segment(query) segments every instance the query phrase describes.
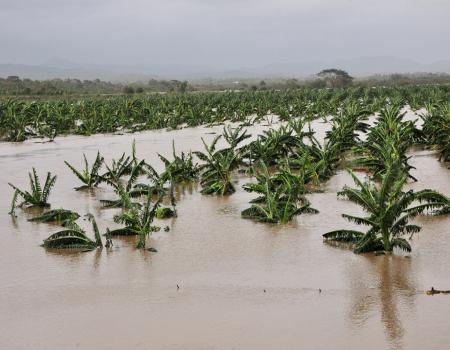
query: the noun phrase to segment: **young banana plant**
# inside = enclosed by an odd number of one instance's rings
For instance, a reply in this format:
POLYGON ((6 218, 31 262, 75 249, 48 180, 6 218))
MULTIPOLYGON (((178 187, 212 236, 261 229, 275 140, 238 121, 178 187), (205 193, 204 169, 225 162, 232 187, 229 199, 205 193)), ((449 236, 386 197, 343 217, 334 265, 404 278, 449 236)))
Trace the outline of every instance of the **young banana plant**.
POLYGON ((100 233, 95 219, 92 214, 87 214, 88 219, 92 222, 92 228, 95 236, 95 240, 90 239, 86 234, 86 232, 77 224, 73 221, 69 221, 65 222, 65 229, 57 232, 51 235, 46 239, 44 241, 42 246, 46 248, 63 249, 74 249, 91 250, 97 247, 103 247, 100 233))
POLYGON ((173 156, 173 160, 171 161, 159 154, 158 155, 163 162, 165 166, 165 170, 161 177, 170 177, 174 183, 179 183, 186 182, 195 180, 198 177, 199 169, 197 164, 193 162, 192 154, 190 151, 187 155, 183 152, 179 155, 176 153, 174 140, 172 143, 173 156))
POLYGON ((85 167, 82 171, 79 171, 66 161, 65 163, 84 185, 74 188, 78 191, 83 189, 97 187, 102 180, 102 177, 98 174, 104 162, 104 158, 98 152, 95 160, 91 168, 89 168, 89 164, 84 153, 83 155, 84 159, 85 167))
POLYGON ((314 169, 308 170, 304 169, 297 175, 292 173, 287 165, 282 169, 273 175, 270 174, 265 164, 261 163, 259 167, 260 169, 256 176, 257 182, 243 185, 245 191, 257 193, 259 196, 251 201, 251 207, 241 212, 242 218, 248 218, 261 222, 280 223, 284 224, 292 220, 294 216, 304 213, 319 213, 316 209, 311 208, 308 199, 304 196, 307 191, 306 184, 315 181, 316 175, 314 169))
POLYGON ((41 215, 28 220, 28 221, 33 222, 57 222, 74 221, 76 220, 81 216, 77 213, 69 210, 63 209, 56 209, 48 211, 41 215))
POLYGON ((158 197, 154 204, 152 198, 152 193, 148 192, 145 203, 144 205, 139 207, 133 204, 125 191, 121 191, 120 194, 125 204, 124 212, 115 216, 113 221, 124 225, 124 227, 109 231, 109 236, 130 235, 136 235, 140 238, 136 247, 140 249, 145 248, 146 244, 146 239, 152 232, 159 231, 160 228, 152 225, 154 219, 156 215, 156 212, 160 205, 163 197, 158 197))
POLYGON ((46 180, 43 187, 41 185, 40 180, 34 167, 29 174, 30 184, 30 191, 22 190, 10 183, 8 183, 14 190, 14 192, 11 207, 9 214, 14 215, 15 209, 17 207, 21 208, 25 206, 30 207, 50 207, 48 200, 52 187, 55 185, 56 179, 56 175, 52 175, 49 171, 47 174, 46 180), (20 196, 23 201, 18 204, 17 203, 20 196))

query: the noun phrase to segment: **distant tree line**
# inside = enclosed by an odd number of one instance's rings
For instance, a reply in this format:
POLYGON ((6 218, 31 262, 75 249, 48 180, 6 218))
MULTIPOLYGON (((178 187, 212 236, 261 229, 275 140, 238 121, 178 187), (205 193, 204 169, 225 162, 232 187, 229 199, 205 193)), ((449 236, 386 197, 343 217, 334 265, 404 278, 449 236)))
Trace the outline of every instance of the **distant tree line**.
POLYGON ((174 80, 162 80, 152 79, 147 82, 138 82, 127 84, 102 81, 98 79, 92 80, 66 79, 39 80, 23 79, 17 76, 11 76, 4 78, 0 78, 0 96, 43 96, 76 95, 117 94, 138 94, 160 92, 173 92, 182 93, 194 91, 223 91, 227 90, 246 91, 269 90, 282 90, 295 89, 307 87, 312 88, 343 88, 351 86, 369 87, 374 86, 398 86, 444 84, 450 84, 450 74, 440 73, 394 74, 378 75, 362 78, 355 78, 345 71, 340 69, 333 68, 323 70, 315 75, 304 79, 276 79, 272 78, 263 80, 257 79, 231 80, 200 80, 193 82, 174 80))
POLYGON ((393 74, 377 75, 361 78, 356 78, 349 75, 345 70, 334 69, 325 69, 313 76, 301 79, 294 78, 284 79, 270 79, 260 80, 254 79, 214 81, 210 79, 205 81, 198 81, 192 84, 195 90, 203 91, 244 90, 258 91, 269 90, 289 90, 303 88, 344 88, 352 86, 357 87, 388 86, 433 85, 445 85, 450 84, 450 74, 444 73, 425 73, 403 74, 393 74))
POLYGON ((127 84, 102 81, 98 79, 92 80, 66 79, 39 80, 23 79, 17 76, 9 76, 5 78, 0 78, 0 95, 7 96, 35 96, 82 95, 105 94, 134 94, 156 92, 184 92, 193 91, 194 89, 187 81, 169 80, 151 80, 146 83, 139 82, 127 84))

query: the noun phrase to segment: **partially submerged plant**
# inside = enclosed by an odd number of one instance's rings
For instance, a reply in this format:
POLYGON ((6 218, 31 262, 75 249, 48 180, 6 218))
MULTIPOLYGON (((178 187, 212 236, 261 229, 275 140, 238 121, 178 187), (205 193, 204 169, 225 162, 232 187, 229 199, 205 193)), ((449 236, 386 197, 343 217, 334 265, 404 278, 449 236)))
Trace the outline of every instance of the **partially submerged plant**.
POLYGON ((88 217, 91 222, 95 237, 95 241, 90 239, 86 234, 86 232, 78 225, 72 221, 65 223, 65 229, 57 232, 49 236, 44 242, 42 246, 46 248, 67 249, 80 249, 91 250, 97 247, 103 247, 100 233, 96 222, 94 217, 90 214, 88 214, 88 217))
POLYGON ((133 139, 132 146, 132 152, 131 156, 126 156, 125 152, 118 160, 113 159, 111 166, 106 166, 107 172, 102 175, 103 181, 115 181, 115 179, 120 179, 124 176, 131 175, 136 166, 140 165, 139 170, 140 171, 139 175, 144 175, 147 170, 152 170, 152 167, 146 163, 144 159, 140 160, 137 158, 136 143, 133 139))
POLYGON ((64 209, 56 209, 48 211, 41 215, 28 220, 29 221, 36 222, 58 222, 73 221, 77 220, 80 216, 78 213, 68 210, 64 209))
POLYGON ((439 153, 439 160, 447 162, 450 161, 450 102, 442 106, 435 106, 431 105, 426 109, 428 109, 427 113, 420 115, 424 122, 423 127, 423 132, 426 138, 427 144, 437 149, 439 153))
POLYGON ((89 164, 84 153, 83 155, 84 159, 85 167, 82 171, 79 171, 66 161, 64 162, 80 180, 84 185, 74 188, 77 190, 81 190, 81 189, 97 187, 102 180, 102 177, 98 174, 104 161, 104 158, 100 156, 98 151, 96 158, 91 168, 89 170, 89 164))
POLYGON ((121 157, 118 159, 113 159, 112 162, 111 166, 106 166, 107 170, 107 172, 102 175, 102 178, 106 179, 110 179, 117 178, 119 179, 126 175, 129 175, 131 171, 132 167, 132 162, 131 158, 124 153, 123 153, 121 157))
POLYGON ((56 175, 52 176, 52 175, 49 171, 47 174, 46 180, 43 187, 41 185, 40 180, 36 172, 35 168, 32 168, 32 172, 29 173, 30 185, 30 191, 21 190, 9 182, 9 184, 14 190, 11 208, 9 214, 14 214, 15 208, 21 208, 25 206, 32 207, 49 207, 48 199, 50 192, 56 181, 56 175), (22 202, 18 204, 17 203, 19 197, 22 197, 22 202))
POLYGON ((148 192, 146 200, 144 205, 140 207, 133 205, 127 193, 121 191, 121 195, 125 204, 125 209, 123 213, 114 216, 114 221, 123 225, 125 227, 109 231, 109 236, 127 235, 125 236, 133 235, 137 235, 140 237, 136 248, 145 248, 146 244, 146 237, 151 234, 151 232, 159 231, 160 228, 152 225, 156 212, 160 205, 162 198, 160 197, 153 203, 152 198, 152 194, 148 192))
POLYGON ((318 211, 310 207, 310 204, 305 195, 307 191, 305 185, 312 180, 313 175, 303 172, 298 175, 293 174, 288 167, 279 171, 271 176, 266 166, 263 162, 256 177, 257 183, 250 183, 243 186, 246 191, 256 193, 260 196, 251 201, 251 207, 241 212, 242 218, 248 218, 263 222, 278 223, 287 223, 295 216, 304 213, 317 213, 318 211))
POLYGON ((328 141, 322 146, 313 135, 310 139, 311 141, 311 145, 306 145, 296 151, 290 161, 291 166, 298 168, 300 164, 296 164, 297 159, 301 159, 304 154, 308 154, 311 160, 311 162, 315 164, 315 171, 317 174, 320 181, 326 181, 334 175, 341 162, 341 152, 340 145, 328 141))
POLYGON ((277 129, 271 129, 263 131, 263 134, 259 135, 257 139, 249 144, 247 148, 251 162, 262 161, 269 166, 276 164, 278 160, 288 157, 294 148, 298 146, 298 137, 294 134, 294 129, 288 125, 286 126, 282 126, 277 129))
POLYGON ((235 189, 232 183, 232 171, 238 168, 242 164, 242 156, 240 151, 232 147, 220 150, 216 150, 217 143, 222 136, 220 135, 215 137, 212 143, 208 146, 202 138, 203 143, 205 148, 205 152, 193 152, 200 160, 206 162, 199 167, 202 172, 201 181, 203 195, 204 194, 214 194, 225 195, 234 193, 235 189))
POLYGON ((176 216, 176 212, 174 209, 167 207, 159 207, 156 211, 155 216, 156 218, 161 219, 170 218, 176 216))
POLYGON ((379 117, 375 126, 371 128, 366 141, 356 149, 360 157, 354 161, 355 165, 366 167, 372 174, 375 180, 379 180, 386 171, 395 163, 399 161, 404 171, 408 177, 416 181, 415 177, 410 174, 410 170, 415 168, 408 163, 409 158, 407 154, 408 149, 413 145, 417 138, 417 131, 413 122, 403 120, 405 113, 400 113, 400 106, 388 106, 382 109, 379 117))
POLYGON ((394 248, 409 252, 412 250, 409 243, 403 236, 421 231, 421 227, 408 223, 411 219, 424 212, 431 210, 436 212, 449 207, 449 198, 435 191, 427 189, 416 192, 410 190, 406 192, 402 190, 407 181, 407 176, 403 171, 403 165, 399 160, 388 168, 386 173, 382 177, 382 182, 380 188, 372 183, 365 183, 360 180, 350 171, 351 176, 358 187, 357 189, 345 186, 339 194, 362 207, 369 214, 364 217, 342 214, 343 217, 351 222, 369 227, 366 232, 344 229, 331 231, 323 235, 325 241, 349 242, 354 244, 354 253, 362 253, 376 251, 392 252, 394 248))
POLYGON ((341 153, 343 153, 349 150, 360 142, 358 132, 365 132, 369 129, 369 125, 365 122, 369 113, 366 109, 361 109, 356 103, 351 103, 345 105, 340 108, 336 116, 334 116, 331 122, 332 128, 327 134, 326 139, 330 145, 338 145, 341 153))
POLYGON ((178 183, 192 181, 198 177, 199 169, 197 164, 194 164, 192 154, 190 151, 187 155, 183 151, 179 156, 175 150, 175 144, 176 143, 172 142, 172 148, 173 160, 171 161, 159 154, 158 155, 160 159, 164 162, 165 168, 165 172, 160 176, 170 178, 174 183, 178 183))
MULTIPOLYGON (((126 204, 123 199, 123 196, 119 193, 125 192, 128 196, 132 198, 136 198, 144 195, 148 193, 149 191, 153 193, 156 191, 154 187, 150 185, 144 184, 137 184, 138 177, 146 172, 145 168, 146 164, 144 160, 142 160, 136 164, 133 164, 129 175, 130 175, 124 186, 123 181, 119 178, 112 172, 108 178, 104 178, 106 182, 114 188, 114 190, 118 196, 118 198, 113 200, 109 200, 101 199, 100 201, 105 208, 113 208, 124 207, 126 204)), ((139 205, 138 202, 134 204, 139 205)), ((149 176, 151 175, 147 173, 149 176)))
MULTIPOLYGON (((439 104, 445 104, 448 99, 448 87, 443 84, 439 86, 422 86, 362 87, 342 89, 330 89, 302 88, 260 91, 220 92, 198 92, 194 94, 146 94, 131 98, 127 96, 81 97, 76 100, 63 98, 32 101, 13 99, 3 99, 0 103, 0 138, 9 141, 23 141, 32 137, 52 136, 55 134, 76 134, 89 135, 97 133, 105 133, 170 128, 176 129, 181 126, 214 125, 228 121, 250 125, 262 122, 271 115, 276 114, 284 121, 288 121, 299 116, 305 117, 309 120, 321 118, 336 120, 342 115, 346 120, 338 121, 335 127, 342 130, 336 133, 347 148, 352 142, 352 121, 363 122, 363 111, 377 112, 387 100, 409 103, 414 110, 422 109, 429 101, 439 104)), ((12 83, 6 80, 1 86, 6 89, 6 94, 24 94, 26 82, 12 83)), ((169 82, 167 86, 160 86, 159 90, 178 89, 169 82)))
POLYGON ((229 126, 224 127, 222 135, 227 142, 230 148, 235 149, 237 149, 240 144, 247 139, 251 137, 252 136, 246 132, 248 131, 242 127, 244 126, 239 126, 235 128, 231 127, 233 126, 227 125, 229 126))

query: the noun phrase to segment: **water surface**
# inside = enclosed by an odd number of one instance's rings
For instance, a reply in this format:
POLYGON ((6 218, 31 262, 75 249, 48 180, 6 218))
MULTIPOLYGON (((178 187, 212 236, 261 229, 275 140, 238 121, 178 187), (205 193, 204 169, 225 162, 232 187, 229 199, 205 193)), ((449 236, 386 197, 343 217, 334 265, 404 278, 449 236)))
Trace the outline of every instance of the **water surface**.
MULTIPOLYGON (((27 171, 34 165, 42 175, 48 170, 59 175, 50 199, 53 208, 62 207, 96 215, 101 230, 115 226, 111 218, 119 211, 100 209, 98 198, 112 198, 113 193, 105 184, 92 191, 74 191, 77 179, 64 164, 64 159, 78 167, 82 165, 82 152, 92 161, 98 149, 108 162, 130 150, 132 140, 136 139, 139 156, 161 169, 156 152, 170 157, 172 138, 179 150, 201 149, 201 136, 208 142, 220 128, 198 128, 175 131, 155 131, 130 135, 57 138, 53 143, 0 144, 0 219, 2 252, 0 258, 0 349, 331 349, 447 349, 450 342, 450 298, 446 296, 428 296, 423 292, 430 288, 450 289, 450 218, 417 218, 424 230, 413 238, 413 254, 389 256, 357 255, 348 250, 324 244, 321 235, 329 230, 351 226, 341 218, 340 213, 359 213, 359 208, 335 196, 344 184, 351 184, 349 176, 342 170, 326 184, 324 193, 310 195, 312 206, 320 210, 320 214, 300 216, 289 225, 268 225, 240 219, 240 211, 246 208, 253 195, 243 191, 240 186, 249 180, 241 175, 236 176, 238 193, 224 198, 201 196, 198 184, 181 189, 177 193, 179 218, 162 222, 172 230, 154 234, 148 241, 159 253, 135 250, 135 239, 114 239, 114 249, 79 253, 47 251, 39 246, 44 238, 59 228, 55 225, 27 222, 36 213, 17 210, 18 217, 14 220, 7 214, 12 193, 7 183, 28 187, 27 171)), ((409 185, 413 189, 433 188, 450 195, 450 173, 429 151, 417 151, 410 162, 418 168, 412 173, 420 181, 409 185)), ((323 136, 325 125, 317 123, 316 128, 323 136)), ((252 133, 262 132, 263 127, 254 127, 252 133)))

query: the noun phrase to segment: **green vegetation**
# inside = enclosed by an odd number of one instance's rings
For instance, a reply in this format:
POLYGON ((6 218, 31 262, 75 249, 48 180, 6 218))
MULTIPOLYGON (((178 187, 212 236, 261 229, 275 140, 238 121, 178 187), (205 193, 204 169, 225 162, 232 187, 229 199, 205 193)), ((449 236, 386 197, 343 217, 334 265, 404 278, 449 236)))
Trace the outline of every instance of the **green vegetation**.
POLYGON ((200 166, 201 176, 202 193, 207 194, 212 194, 225 195, 234 193, 235 189, 231 179, 232 171, 237 169, 243 162, 243 156, 244 148, 236 147, 249 136, 241 126, 233 131, 230 127, 225 127, 222 135, 217 135, 209 146, 202 140, 205 148, 205 152, 193 152, 197 157, 205 163, 200 166), (222 137, 227 141, 229 147, 219 150, 216 149, 217 143, 222 137))
MULTIPOLYGON (((144 159, 138 159, 134 141, 130 155, 124 153, 107 165, 99 152, 91 167, 84 155, 84 170, 79 170, 65 162, 82 183, 77 189, 110 186, 117 196, 112 199, 99 199, 104 208, 121 208, 113 220, 122 227, 106 231, 106 246, 112 246, 111 236, 137 236, 137 248, 145 248, 147 237, 160 228, 152 224, 154 220, 178 216, 175 191, 187 184, 199 181, 202 194, 228 196, 237 191, 238 177, 252 177, 242 188, 257 195, 241 213, 243 218, 265 223, 286 224, 299 215, 318 213, 311 205, 308 197, 311 192, 320 192, 329 179, 345 167, 364 172, 369 182, 360 180, 350 172, 358 188, 344 187, 340 195, 362 207, 369 214, 363 217, 343 214, 350 222, 368 226, 368 231, 336 230, 324 234, 324 240, 352 243, 355 253, 378 251, 391 252, 397 249, 409 252, 411 248, 407 235, 411 236, 421 228, 409 222, 419 214, 445 215, 450 213, 449 198, 432 190, 404 191, 407 181, 416 180, 409 153, 414 146, 436 150, 440 161, 449 162, 450 146, 450 86, 418 86, 379 88, 352 87, 319 89, 307 88, 279 91, 269 90, 267 82, 261 82, 255 91, 210 93, 187 93, 131 97, 119 96, 75 100, 67 99, 28 102, 13 100, 0 101, 0 132, 4 140, 21 141, 34 137, 53 137, 57 134, 73 133, 87 135, 100 132, 129 132, 151 129, 225 125, 221 134, 216 136, 208 143, 202 139, 204 150, 177 153, 173 142, 171 159, 158 154, 165 168, 159 173, 144 159), (255 123, 264 126, 265 130, 253 137, 244 128, 255 123), (423 127, 418 120, 408 120, 403 109, 406 105, 422 119, 423 127), (316 135, 312 124, 327 123, 327 134, 316 135)), ((101 247, 101 240, 91 241, 75 223, 79 214, 59 208, 30 220, 65 223, 66 229, 51 236, 43 244, 49 247, 101 247)), ((30 175, 31 189, 29 193, 9 184, 14 190, 11 213, 17 207, 32 206, 49 207, 48 197, 57 177, 49 173, 42 188, 34 167, 30 175), (24 201, 17 205, 19 197, 24 201)), ((334 71, 322 73, 322 79, 328 79, 330 86, 350 84, 351 78, 334 71)), ((95 221, 92 217, 94 234, 99 236, 95 221)))
POLYGON ((57 222, 74 221, 76 220, 81 216, 77 213, 69 210, 63 209, 55 209, 46 212, 43 214, 39 216, 38 216, 28 220, 34 222, 57 222))
POLYGON ((159 207, 156 211, 155 216, 156 218, 161 219, 170 218, 176 216, 176 211, 168 207, 159 207))
POLYGON ((173 160, 171 161, 159 154, 158 155, 160 159, 164 162, 165 167, 165 171, 162 177, 169 179, 175 184, 178 183, 188 182, 197 179, 199 172, 198 164, 194 164, 192 152, 186 154, 182 151, 180 155, 177 155, 175 148, 175 144, 173 141, 172 146, 173 154, 173 160))
POLYGON ((25 79, 21 79, 17 76, 10 76, 6 78, 0 78, 0 95, 19 96, 49 96, 74 95, 117 94, 121 93, 130 94, 136 94, 154 92, 181 92, 192 91, 193 87, 186 81, 170 80, 158 80, 152 79, 146 83, 135 83, 131 84, 115 83, 104 81, 98 79, 92 80, 66 79, 37 80, 25 79))
POLYGON ((67 222, 65 223, 66 228, 51 235, 45 240, 42 246, 46 248, 63 249, 74 249, 91 250, 97 247, 103 247, 103 245, 98 227, 94 217, 90 214, 88 214, 89 221, 92 221, 92 226, 94 233, 95 237, 95 241, 92 240, 87 236, 85 231, 73 221, 67 222))
POLYGON ((407 176, 404 170, 402 162, 398 161, 388 166, 387 170, 382 176, 382 182, 380 187, 372 183, 365 183, 360 180, 350 171, 354 181, 359 189, 350 188, 346 186, 339 194, 362 207, 369 215, 365 217, 354 216, 346 214, 341 214, 344 218, 359 225, 365 225, 369 229, 365 232, 350 230, 336 230, 324 234, 324 239, 329 241, 350 242, 355 244, 354 253, 362 253, 376 251, 392 252, 395 247, 410 253, 412 247, 403 236, 408 234, 412 236, 415 233, 420 231, 421 227, 408 223, 411 219, 428 210, 441 210, 449 206, 449 199, 437 192, 428 189, 415 192, 411 190, 404 192, 403 188, 407 180, 407 176))
POLYGON ((83 185, 74 189, 79 190, 89 188, 97 187, 102 180, 102 176, 99 176, 99 171, 104 161, 103 157, 100 156, 99 152, 98 152, 95 160, 90 170, 89 165, 85 155, 83 154, 84 159, 85 167, 81 172, 76 169, 70 164, 66 160, 65 163, 80 180, 84 185, 83 185))
POLYGON ((153 204, 152 195, 149 191, 146 198, 144 206, 137 206, 132 203, 126 192, 121 191, 121 195, 122 199, 125 204, 125 211, 122 213, 115 216, 113 221, 124 225, 124 227, 119 229, 109 231, 109 236, 126 235, 138 235, 139 239, 137 246, 137 248, 142 249, 146 247, 146 237, 151 234, 151 232, 159 231, 160 228, 152 225, 156 212, 160 205, 163 197, 159 197, 153 204))
POLYGON ((256 176, 257 183, 251 183, 244 185, 244 190, 256 193, 260 196, 251 201, 251 207, 241 212, 242 218, 250 218, 257 221, 275 223, 287 223, 295 216, 304 213, 319 213, 316 209, 311 208, 309 202, 304 195, 307 191, 305 185, 315 178, 315 171, 310 169, 305 170, 310 164, 306 165, 298 175, 293 174, 289 168, 283 169, 271 176, 268 170, 264 163, 261 163, 261 170, 256 176))
POLYGON ((408 164, 408 159, 407 152, 413 143, 420 143, 421 139, 413 121, 403 121, 404 113, 400 113, 401 105, 391 105, 382 109, 378 118, 375 126, 371 128, 366 141, 359 147, 357 152, 361 155, 355 162, 356 165, 365 167, 373 174, 374 178, 380 178, 395 162, 400 161, 404 172, 412 179, 417 180, 410 174, 410 170, 414 168, 408 164))
POLYGON ((275 90, 224 92, 205 92, 170 94, 156 94, 133 96, 114 96, 80 97, 76 98, 66 97, 44 100, 22 100, 12 99, 0 100, 0 140, 19 142, 32 138, 42 138, 53 140, 55 136, 68 134, 89 135, 97 133, 118 133, 167 128, 175 129, 187 126, 210 125, 228 121, 241 123, 246 125, 261 121, 268 115, 274 113, 278 114, 282 120, 288 121, 300 117, 310 120, 345 114, 353 108, 357 113, 368 114, 378 112, 387 101, 399 101, 410 104, 415 110, 431 105, 441 106, 443 101, 447 101, 450 93, 450 86, 419 86, 383 88, 374 88, 352 87, 340 89, 320 89, 306 88, 279 91, 275 90))
POLYGON ((14 214, 15 208, 21 208, 25 206, 32 207, 49 207, 48 199, 50 192, 56 181, 56 175, 52 176, 50 172, 47 173, 46 180, 43 187, 41 185, 40 180, 36 172, 35 168, 32 168, 32 172, 29 173, 30 187, 30 191, 21 190, 9 182, 9 184, 14 190, 10 214, 14 214), (18 204, 17 203, 20 196, 22 198, 22 202, 18 204))
POLYGON ((427 144, 437 149, 439 153, 439 160, 447 162, 450 161, 450 103, 439 105, 433 105, 427 106, 427 113, 421 115, 424 122, 423 131, 427 144))
POLYGON ((138 82, 129 84, 108 82, 99 80, 62 79, 40 80, 22 79, 18 76, 0 77, 0 96, 22 96, 27 97, 56 96, 54 97, 84 95, 129 94, 169 93, 176 92, 182 93, 193 91, 216 91, 233 90, 237 91, 264 90, 282 90, 304 88, 319 88, 329 86, 339 87, 351 85, 358 87, 408 86, 450 84, 450 74, 438 73, 397 74, 377 75, 361 78, 351 78, 347 72, 336 69, 327 69, 308 79, 298 79, 294 78, 282 79, 267 79, 263 80, 257 79, 230 79, 186 81, 172 80, 161 80, 151 79, 146 82, 138 82))

